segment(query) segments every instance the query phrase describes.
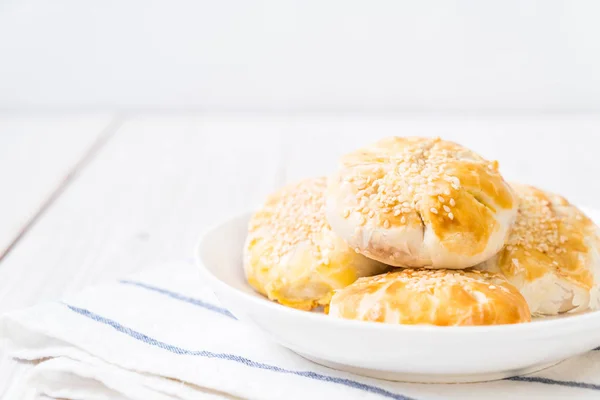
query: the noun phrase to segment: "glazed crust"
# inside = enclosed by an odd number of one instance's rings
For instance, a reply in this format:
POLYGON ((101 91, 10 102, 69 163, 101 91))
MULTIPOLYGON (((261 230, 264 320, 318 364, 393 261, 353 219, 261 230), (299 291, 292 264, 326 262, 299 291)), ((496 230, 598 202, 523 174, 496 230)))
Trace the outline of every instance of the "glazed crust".
POLYGON ((497 163, 487 161, 475 153, 457 144, 439 139, 391 137, 342 157, 337 173, 330 177, 327 193, 327 218, 334 231, 348 242, 357 251, 366 256, 394 266, 459 269, 475 265, 491 257, 502 248, 516 213, 517 205, 512 190, 499 173, 497 163))
POLYGON ((508 324, 527 322, 531 320, 529 309, 522 295, 500 275, 477 271, 453 270, 422 270, 404 269, 373 277, 362 278, 344 289, 336 291, 330 303, 329 315, 340 318, 394 324, 425 324, 443 326, 462 326, 508 324))
POLYGON ((508 239, 506 247, 497 255, 476 268, 501 273, 518 288, 527 300, 534 315, 555 315, 561 312, 600 308, 600 295, 598 285, 600 278, 600 242, 597 226, 582 212, 562 197, 527 185, 512 184, 520 204, 516 221, 508 239))
POLYGON ((324 209, 324 194, 326 186, 326 177, 306 180, 286 187, 269 196, 263 207, 252 216, 249 225, 249 231, 244 250, 244 268, 248 282, 259 292, 271 299, 285 305, 306 310, 328 304, 334 289, 342 288, 352 283, 358 278, 383 272, 387 266, 358 254, 333 232, 326 220, 324 209))

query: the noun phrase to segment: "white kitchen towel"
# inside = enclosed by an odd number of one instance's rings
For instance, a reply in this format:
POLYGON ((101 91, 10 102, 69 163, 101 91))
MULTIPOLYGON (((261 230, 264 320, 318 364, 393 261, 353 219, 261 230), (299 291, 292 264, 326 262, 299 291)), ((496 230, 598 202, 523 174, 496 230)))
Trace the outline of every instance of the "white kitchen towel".
POLYGON ((224 309, 203 282, 192 264, 181 262, 167 265, 126 280, 92 288, 58 302, 36 306, 30 309, 5 315, 0 322, 0 339, 14 358, 37 362, 21 382, 15 382, 5 399, 34 399, 44 396, 63 399, 170 400, 241 398, 264 399, 509 399, 600 399, 600 350, 565 361, 554 367, 533 375, 480 384, 409 384, 370 379, 318 366, 273 343, 235 318, 228 310, 224 309))

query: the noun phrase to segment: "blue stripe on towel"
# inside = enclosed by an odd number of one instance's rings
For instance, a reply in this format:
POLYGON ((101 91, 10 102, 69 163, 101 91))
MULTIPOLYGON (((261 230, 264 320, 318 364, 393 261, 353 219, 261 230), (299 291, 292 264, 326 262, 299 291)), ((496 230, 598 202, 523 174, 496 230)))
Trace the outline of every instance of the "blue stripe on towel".
MULTIPOLYGON (((163 294, 175 299, 193 304, 221 314, 232 318, 237 319, 228 310, 209 303, 174 292, 140 282, 128 280, 121 280, 120 283, 132 285, 163 294)), ((596 390, 600 390, 600 385, 571 381, 559 381, 541 377, 517 376, 515 377, 505 378, 505 380, 551 384, 569 387, 589 389, 596 390)), ((600 347, 595 348, 591 351, 599 351, 600 347)))
POLYGON ((186 296, 181 294, 157 287, 140 282, 136 281, 128 280, 121 280, 120 283, 125 284, 136 286, 142 288, 162 294, 172 298, 198 306, 202 307, 206 309, 223 315, 231 318, 236 319, 236 318, 231 312, 224 308, 205 302, 201 300, 186 296))
POLYGON ((600 390, 600 385, 593 384, 589 383, 578 382, 572 381, 559 381, 547 378, 542 377, 522 376, 516 376, 514 377, 506 378, 506 380, 518 381, 523 382, 532 382, 571 387, 596 390, 600 390))
POLYGON ((353 380, 320 374, 310 371, 296 371, 254 361, 247 358, 232 354, 222 353, 216 353, 200 350, 189 350, 165 343, 124 326, 117 322, 94 313, 88 310, 65 304, 70 310, 81 315, 106 325, 110 326, 116 330, 144 343, 155 346, 173 353, 181 355, 198 356, 208 358, 216 358, 236 362, 247 366, 253 368, 261 369, 275 372, 300 376, 315 380, 334 383, 397 400, 415 400, 400 394, 396 394, 378 387, 361 383, 353 380))

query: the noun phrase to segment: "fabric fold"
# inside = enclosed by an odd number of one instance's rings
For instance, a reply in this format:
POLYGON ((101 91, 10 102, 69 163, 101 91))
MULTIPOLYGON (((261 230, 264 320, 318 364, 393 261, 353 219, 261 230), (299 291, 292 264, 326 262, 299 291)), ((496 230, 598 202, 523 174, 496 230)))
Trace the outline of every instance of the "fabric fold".
POLYGON ((257 399, 319 399, 323 398, 368 399, 480 399, 531 398, 560 399, 571 396, 584 399, 594 399, 600 396, 600 351, 591 352, 530 376, 478 384, 412 384, 371 379, 319 366, 268 340, 252 328, 239 321, 222 306, 202 281, 192 264, 183 262, 169 264, 122 281, 90 288, 57 302, 40 305, 3 316, 0 322, 0 337, 5 347, 14 358, 38 362, 23 381, 15 384, 8 399, 34 399, 43 394, 52 398, 77 399, 175 400, 248 398, 257 399))

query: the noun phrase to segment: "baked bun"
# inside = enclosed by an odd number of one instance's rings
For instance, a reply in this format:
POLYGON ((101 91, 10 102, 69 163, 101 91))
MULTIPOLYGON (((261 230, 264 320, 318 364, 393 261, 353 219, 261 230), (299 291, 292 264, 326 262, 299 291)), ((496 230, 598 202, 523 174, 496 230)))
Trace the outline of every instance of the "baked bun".
POLYGON ((405 269, 377 276, 362 278, 346 288, 336 291, 330 303, 329 312, 330 316, 348 319, 396 324, 424 324, 444 326, 510 324, 531 321, 530 313, 526 302, 522 295, 500 275, 485 272, 458 270, 422 270, 405 269))
POLYGON ((576 207, 572 205, 563 197, 528 186, 514 184, 513 187, 520 201, 518 216, 508 239, 506 247, 496 256, 477 267, 483 269, 501 273, 521 291, 534 315, 554 315, 564 312, 600 308, 600 291, 598 285, 600 278, 600 243, 598 227, 576 207))
POLYGON ((359 253, 394 266, 458 269, 473 266, 491 257, 503 247, 510 227, 516 215, 517 204, 511 189, 499 173, 497 162, 489 162, 473 152, 457 144, 437 139, 391 137, 342 157, 338 171, 330 178, 327 194, 327 218, 334 231, 359 253))
POLYGON ((249 225, 249 233, 245 244, 244 265, 247 280, 255 289, 270 299, 291 307, 307 310, 329 303, 333 290, 342 288, 354 282, 357 278, 383 272, 387 266, 358 254, 345 243, 341 238, 334 234, 326 220, 324 208, 324 194, 326 187, 326 177, 306 180, 286 187, 269 196, 263 207, 252 216, 249 225))

